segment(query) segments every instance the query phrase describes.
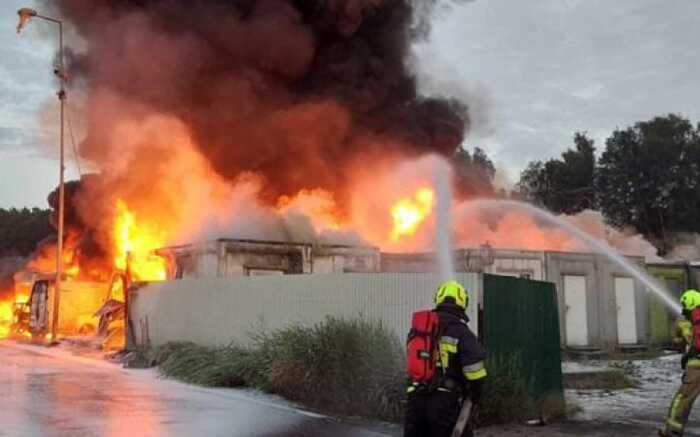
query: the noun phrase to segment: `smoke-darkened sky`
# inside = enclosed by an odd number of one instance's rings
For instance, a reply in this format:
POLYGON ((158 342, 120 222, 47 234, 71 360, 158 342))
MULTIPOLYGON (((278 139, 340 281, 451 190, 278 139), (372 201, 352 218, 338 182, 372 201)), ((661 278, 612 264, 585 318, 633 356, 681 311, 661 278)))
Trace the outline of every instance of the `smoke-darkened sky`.
MULTIPOLYGON (((435 19, 431 38, 415 48, 416 65, 423 90, 453 97, 464 97, 470 106, 473 132, 466 142, 468 146, 481 145, 507 172, 513 181, 529 159, 548 159, 569 146, 574 130, 588 130, 601 146, 602 139, 614 128, 667 112, 679 112, 697 122, 700 118, 700 89, 695 81, 700 74, 700 58, 697 47, 700 32, 695 23, 700 13, 700 3, 693 0, 681 0, 670 3, 663 0, 583 1, 542 0, 535 2, 513 2, 505 0, 477 0, 443 12, 435 19)), ((22 6, 34 6, 32 1, 5 0, 0 7, 0 177, 0 207, 45 206, 46 195, 53 187, 57 178, 56 156, 46 152, 56 146, 50 143, 52 112, 41 108, 54 98, 50 70, 52 54, 51 26, 33 21, 19 37, 15 32, 16 10, 22 6)), ((73 159, 68 162, 69 177, 76 175, 73 159)))

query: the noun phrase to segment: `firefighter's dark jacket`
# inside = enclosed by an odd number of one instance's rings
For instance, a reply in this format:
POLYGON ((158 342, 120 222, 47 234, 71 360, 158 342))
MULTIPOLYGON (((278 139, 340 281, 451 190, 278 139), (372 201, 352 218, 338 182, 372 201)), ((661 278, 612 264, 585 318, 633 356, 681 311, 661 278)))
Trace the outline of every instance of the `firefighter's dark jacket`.
POLYGON ((435 310, 438 314, 440 326, 440 357, 438 365, 443 367, 444 385, 451 390, 455 389, 464 393, 469 392, 474 401, 478 401, 480 395, 483 379, 486 375, 486 370, 484 366, 484 361, 487 355, 474 334, 467 325, 469 320, 463 309, 449 301, 437 306, 435 310))

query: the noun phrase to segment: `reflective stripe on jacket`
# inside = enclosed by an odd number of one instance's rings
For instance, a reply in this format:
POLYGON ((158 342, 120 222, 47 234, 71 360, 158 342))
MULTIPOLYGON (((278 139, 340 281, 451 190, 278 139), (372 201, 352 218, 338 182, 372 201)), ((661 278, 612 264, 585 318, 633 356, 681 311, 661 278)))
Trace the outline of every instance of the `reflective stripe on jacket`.
POLYGON ((468 318, 461 308, 451 303, 443 303, 436 308, 439 317, 441 337, 439 341, 440 353, 440 359, 438 365, 444 370, 444 384, 446 389, 465 391, 469 381, 479 380, 487 376, 484 361, 486 357, 486 352, 468 326, 468 318))

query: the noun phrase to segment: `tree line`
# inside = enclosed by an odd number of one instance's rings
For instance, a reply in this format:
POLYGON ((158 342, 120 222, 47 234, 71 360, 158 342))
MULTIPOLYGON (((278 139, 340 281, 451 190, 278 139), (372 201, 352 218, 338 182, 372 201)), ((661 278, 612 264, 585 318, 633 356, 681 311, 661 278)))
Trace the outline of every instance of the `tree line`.
POLYGON ((36 247, 37 243, 53 233, 54 231, 49 222, 50 210, 35 208, 30 209, 26 208, 20 209, 13 208, 7 209, 0 208, 0 257, 21 256, 23 257, 29 255, 36 247))
POLYGON ((587 208, 601 211, 608 223, 616 227, 632 227, 656 245, 663 256, 675 243, 675 236, 683 232, 700 233, 700 123, 695 126, 687 119, 674 113, 639 122, 624 129, 616 129, 606 140, 600 156, 596 157, 594 142, 586 133, 575 133, 573 146, 554 159, 530 162, 521 174, 514 195, 557 213, 574 214, 587 208))

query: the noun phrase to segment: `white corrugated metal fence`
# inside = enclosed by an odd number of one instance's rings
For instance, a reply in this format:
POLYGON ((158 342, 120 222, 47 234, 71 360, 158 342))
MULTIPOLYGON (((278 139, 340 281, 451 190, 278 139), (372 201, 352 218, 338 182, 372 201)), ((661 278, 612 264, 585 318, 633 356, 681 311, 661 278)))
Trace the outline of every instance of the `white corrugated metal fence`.
MULTIPOLYGON (((248 333, 261 329, 272 330, 296 323, 312 324, 322 321, 326 316, 363 317, 367 319, 381 320, 403 339, 409 329, 411 313, 417 309, 432 307, 432 295, 439 281, 437 275, 421 273, 363 273, 359 274, 328 274, 188 279, 176 280, 150 284, 133 292, 131 296, 130 316, 136 343, 140 345, 158 346, 169 341, 191 341, 205 345, 223 345, 232 341, 245 342, 249 340, 248 333)), ((469 316, 471 329, 476 332, 477 297, 481 289, 481 275, 474 273, 460 273, 455 276, 470 292, 469 316)))

